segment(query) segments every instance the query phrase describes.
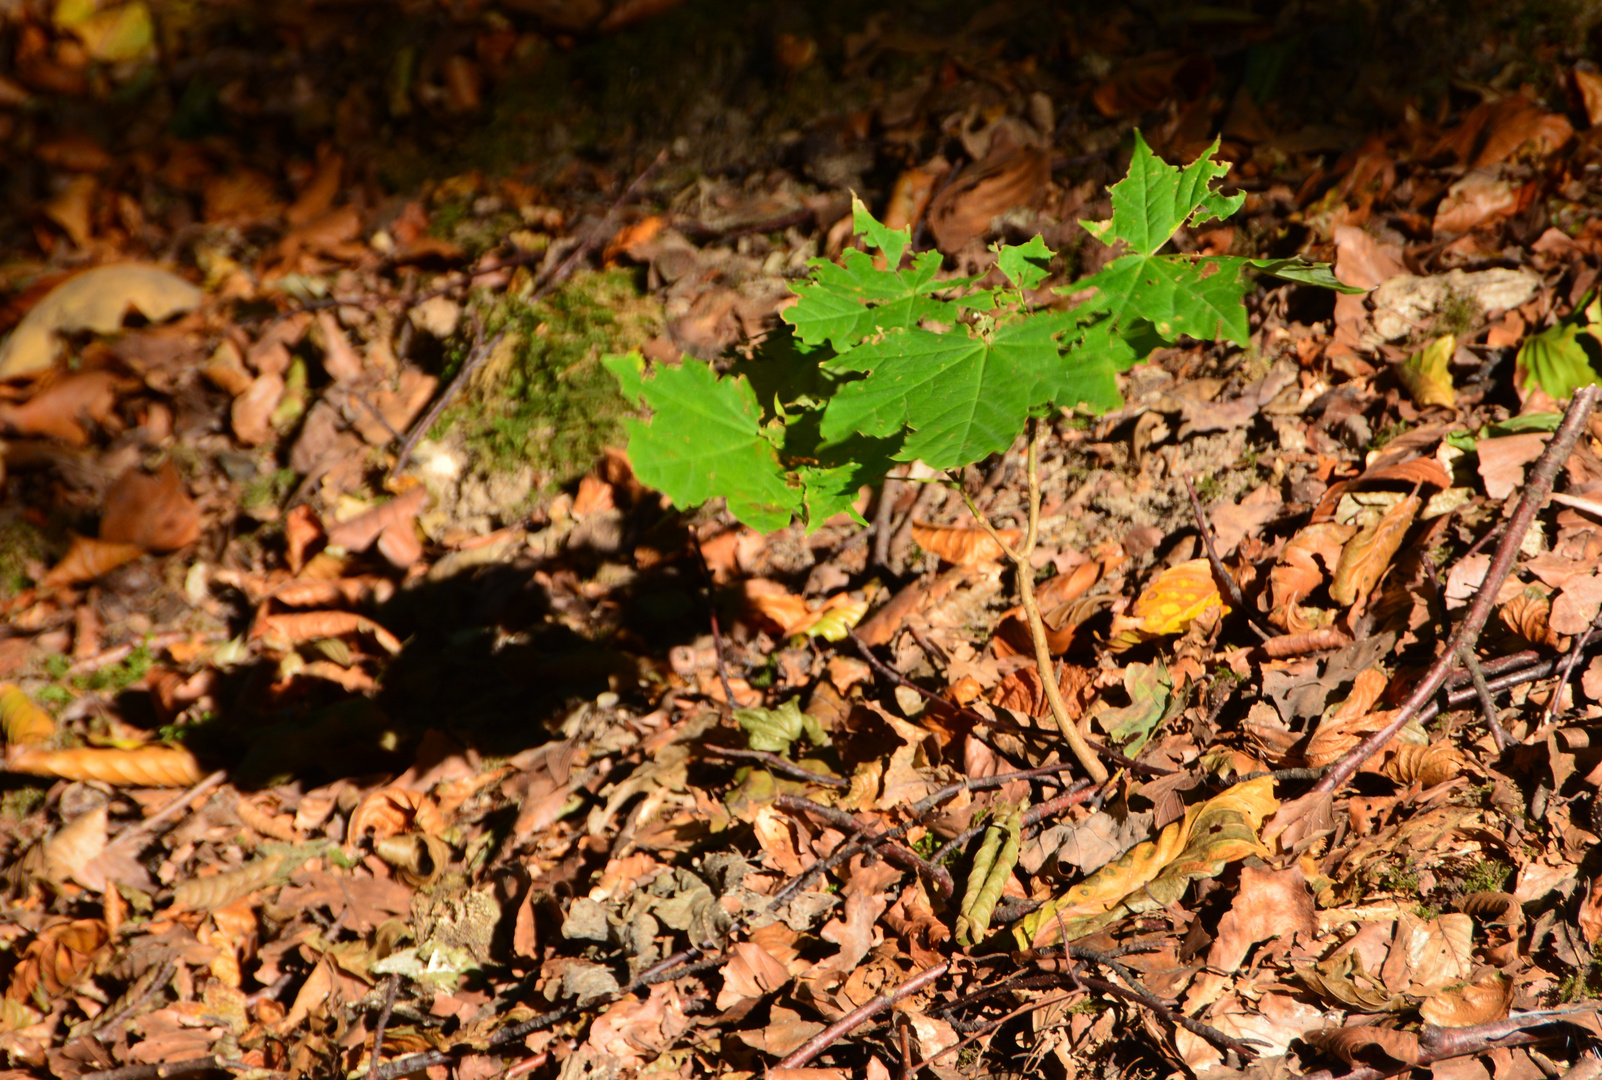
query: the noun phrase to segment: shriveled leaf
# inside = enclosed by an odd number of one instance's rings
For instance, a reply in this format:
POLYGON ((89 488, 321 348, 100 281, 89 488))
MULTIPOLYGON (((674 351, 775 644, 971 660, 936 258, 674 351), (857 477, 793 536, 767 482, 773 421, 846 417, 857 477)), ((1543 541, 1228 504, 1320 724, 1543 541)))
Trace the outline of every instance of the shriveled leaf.
POLYGON ((48 587, 58 587, 89 582, 140 556, 144 550, 136 544, 107 541, 74 535, 67 554, 41 579, 41 584, 48 587))
POLYGON ((167 270, 145 263, 122 263, 92 269, 62 282, 29 311, 0 348, 0 380, 33 374, 53 366, 60 352, 57 335, 86 331, 105 334, 117 331, 130 308, 155 323, 197 308, 203 296, 198 288, 167 270))
POLYGON ((29 747, 14 748, 6 757, 4 765, 6 771, 78 780, 94 780, 113 785, 151 787, 184 787, 198 783, 205 774, 188 748, 151 745, 132 749, 81 747, 63 750, 46 750, 29 747))
POLYGON ((956 940, 967 947, 981 941, 988 933, 991 916, 1018 861, 1021 842, 1022 814, 1025 808, 1019 804, 993 819, 972 865, 956 925, 956 940))
POLYGON ((1155 840, 1145 842, 1023 919, 1014 932, 1022 948, 1043 947, 1061 941, 1071 941, 1113 924, 1127 915, 1154 910, 1179 901, 1192 880, 1215 876, 1230 862, 1266 852, 1257 835, 1264 819, 1278 807, 1271 778, 1264 777, 1231 787, 1210 800, 1189 808, 1183 819, 1167 826, 1155 840))
POLYGON ((757 708, 736 710, 732 718, 747 732, 750 749, 781 753, 787 752, 793 742, 804 736, 815 746, 825 745, 826 737, 816 719, 801 711, 797 698, 791 698, 775 709, 757 708))
POLYGON ((1440 989, 1421 1004, 1420 1015, 1426 1022, 1441 1027, 1466 1027, 1506 1018, 1513 999, 1514 987, 1512 979, 1501 971, 1491 970, 1474 982, 1456 984, 1440 989))
POLYGON ((1351 1065, 1364 1065, 1389 1071, 1418 1063, 1421 1059, 1417 1033, 1393 1029, 1364 1026, 1314 1031, 1302 1036, 1306 1043, 1351 1065))
MULTIPOLYGON (((940 526, 914 523, 911 530, 913 539, 923 549, 954 565, 969 566, 998 562, 1006 556, 1001 547, 989 533, 981 528, 940 526)), ((998 529, 998 533, 1007 544, 1015 546, 1022 537, 1021 529, 998 529)))

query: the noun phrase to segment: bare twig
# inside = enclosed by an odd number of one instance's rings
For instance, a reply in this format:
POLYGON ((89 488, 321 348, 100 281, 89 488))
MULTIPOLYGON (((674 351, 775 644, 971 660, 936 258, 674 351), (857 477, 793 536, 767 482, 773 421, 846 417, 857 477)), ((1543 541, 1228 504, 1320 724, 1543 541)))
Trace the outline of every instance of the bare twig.
POLYGON ((426 412, 411 428, 402 441, 386 479, 392 481, 405 469, 417 444, 434 425, 462 387, 468 384, 474 374, 496 350, 505 336, 504 330, 486 343, 484 339, 484 328, 481 321, 475 326, 475 344, 460 369, 426 412))
POLYGON ((1332 792, 1346 782, 1366 760, 1385 746, 1420 710, 1444 682, 1455 658, 1465 646, 1473 648, 1517 555, 1524 536, 1550 494, 1557 471, 1567 461, 1602 392, 1602 388, 1594 385, 1577 390, 1561 423, 1545 451, 1529 474, 1524 491, 1501 539, 1491 565, 1467 613, 1450 642, 1389 723, 1343 756, 1313 790, 1317 792, 1332 792))
POLYGON ((724 654, 723 639, 717 612, 716 583, 701 547, 699 537, 692 531, 689 539, 691 548, 704 579, 706 590, 710 631, 713 639, 714 658, 721 686, 724 692, 726 701, 726 716, 739 706, 732 689, 724 654))
POLYGON ((202 1057, 164 1063, 132 1065, 82 1074, 78 1080, 163 1080, 170 1077, 184 1076, 208 1072, 225 1071, 224 1062, 214 1054, 202 1057))
MULTIPOLYGON (((1442 1028, 1427 1024, 1418 1035, 1418 1060, 1410 1065, 1398 1063, 1395 1069, 1355 1064, 1339 1073, 1329 1069, 1320 1069, 1303 1075, 1305 1080, 1374 1080, 1408 1071, 1412 1068, 1460 1057, 1484 1054, 1494 1049, 1554 1041, 1564 1038, 1566 1033, 1550 1026, 1582 1013, 1594 1013, 1594 1006, 1578 1008, 1539 1010, 1514 1015, 1502 1020, 1458 1028, 1442 1028)), ((1576 1030, 1588 1030, 1590 1026, 1581 1024, 1576 1030)))
POLYGON ((373 1077, 379 1067, 382 1052, 384 1035, 393 1010, 399 986, 400 977, 398 973, 392 973, 386 982, 385 995, 375 1026, 372 1056, 369 1072, 369 1080, 373 1077))
MULTIPOLYGON (((948 897, 952 895, 954 887, 950 874, 945 869, 926 860, 899 844, 883 844, 883 854, 887 861, 918 873, 934 884, 941 894, 948 897)), ((793 812, 805 812, 849 833, 863 829, 862 823, 850 814, 797 796, 780 795, 773 801, 776 808, 793 812)), ((879 838, 875 837, 876 846, 879 838)))
POLYGON ((153 831, 161 825, 182 813, 196 796, 210 791, 220 785, 227 775, 224 770, 217 770, 205 777, 178 797, 172 800, 155 813, 126 827, 108 841, 108 845, 130 845, 144 835, 153 831))
POLYGON ((1106 783, 1108 776, 1107 770, 1068 715, 1066 704, 1062 698, 1056 666, 1051 656, 1047 633, 1034 596, 1031 558, 1038 538, 1041 498, 1038 469, 1040 423, 1031 417, 1027 459, 1028 514, 1026 534, 1023 544, 1016 551, 1005 542, 988 518, 965 492, 961 494, 971 513, 1014 565, 1021 604, 1026 616, 1035 650, 1035 659, 1045 695, 1053 717, 1075 757, 1096 784, 1106 783))
POLYGON ((879 996, 853 1011, 809 1040, 779 1063, 778 1068, 800 1068, 868 1019, 899 1002, 918 993, 944 975, 949 968, 949 963, 943 961, 932 966, 906 982, 891 993, 879 996))
POLYGON ((1558 680, 1551 693, 1538 730, 1544 730, 1551 724, 1564 689, 1580 657, 1585 650, 1602 619, 1602 614, 1591 621, 1584 631, 1574 642, 1569 651, 1559 672, 1558 680))
POLYGON ((1494 699, 1487 683, 1485 675, 1474 652, 1472 645, 1465 644, 1459 648, 1459 655, 1468 671, 1480 705, 1483 716, 1496 744, 1498 752, 1505 752, 1511 740, 1500 722, 1494 699))
POLYGON ((1183 478, 1192 507, 1198 530, 1215 579, 1224 590, 1233 609, 1241 613, 1253 631, 1265 642, 1276 636, 1261 626, 1247 607, 1245 598, 1233 576, 1224 565, 1216 549, 1210 523, 1207 518, 1192 480, 1187 474, 1183 478))
POLYGON ((815 772, 787 760, 772 752, 718 746, 708 743, 705 748, 709 753, 730 759, 756 761, 773 772, 782 773, 794 779, 840 788, 847 788, 851 785, 848 780, 815 772))

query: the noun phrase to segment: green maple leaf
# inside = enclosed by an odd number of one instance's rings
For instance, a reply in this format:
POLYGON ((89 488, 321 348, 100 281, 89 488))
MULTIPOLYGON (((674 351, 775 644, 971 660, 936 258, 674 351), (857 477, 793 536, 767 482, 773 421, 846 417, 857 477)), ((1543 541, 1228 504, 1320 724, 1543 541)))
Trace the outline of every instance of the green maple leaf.
POLYGON ((626 397, 647 404, 654 414, 650 420, 626 419, 630 459, 641 482, 664 493, 680 507, 692 507, 714 497, 725 497, 731 512, 742 521, 764 532, 786 527, 801 506, 801 491, 789 484, 772 441, 762 432, 760 407, 749 383, 742 377, 718 378, 708 364, 688 359, 678 366, 656 365, 648 376, 639 353, 605 357, 602 362, 617 378, 626 397))
POLYGON ((910 241, 910 229, 890 230, 874 219, 860 200, 853 200, 855 231, 865 235, 868 246, 882 250, 888 269, 880 269, 871 255, 854 249, 844 251, 841 266, 827 259, 810 259, 814 281, 792 287, 801 300, 783 312, 781 318, 795 328, 797 336, 809 346, 826 342, 841 352, 876 332, 912 327, 925 318, 953 322, 959 313, 956 303, 934 299, 934 293, 966 284, 967 280, 936 280, 943 259, 937 251, 917 254, 905 270, 897 269, 910 241))

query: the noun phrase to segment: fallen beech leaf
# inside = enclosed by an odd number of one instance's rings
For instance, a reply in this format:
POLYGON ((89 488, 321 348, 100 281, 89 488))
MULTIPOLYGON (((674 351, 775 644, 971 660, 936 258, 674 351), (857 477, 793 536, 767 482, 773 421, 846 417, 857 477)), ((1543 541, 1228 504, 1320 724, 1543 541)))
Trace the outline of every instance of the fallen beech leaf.
POLYGON ((426 487, 419 485, 378 506, 363 512, 349 519, 327 527, 327 541, 329 545, 339 547, 353 553, 364 551, 373 544, 384 530, 394 525, 404 524, 408 526, 427 504, 428 494, 426 487))
POLYGON ((1492 969, 1476 981, 1442 988, 1420 1005, 1420 1016, 1428 1023, 1441 1027, 1465 1027, 1501 1019, 1508 1015, 1513 998, 1514 988, 1512 979, 1502 972, 1492 969))
POLYGON ((370 793, 352 811, 347 831, 348 842, 354 843, 360 840, 371 830, 375 840, 416 832, 437 836, 445 831, 446 823, 436 803, 428 794, 404 788, 389 786, 370 793))
POLYGON ((1593 127, 1602 122, 1602 74, 1575 68, 1570 71, 1571 79, 1589 122, 1593 127))
POLYGON ((1436 212, 1432 227, 1435 235, 1464 233, 1487 221, 1513 213, 1519 204, 1518 190, 1512 183, 1488 171, 1474 170, 1452 184, 1436 212))
POLYGON ((1164 570, 1153 579, 1131 606, 1128 614, 1114 617, 1110 646, 1117 651, 1157 637, 1183 633, 1199 618, 1215 608, 1221 616, 1231 610, 1223 601, 1208 558, 1190 560, 1164 570))
POLYGON ((40 435, 55 439, 72 446, 84 446, 90 441, 90 427, 103 427, 113 420, 118 386, 121 380, 111 372, 101 370, 70 374, 51 381, 32 397, 18 406, 0 401, 0 425, 20 435, 40 435))
POLYGON ((1455 408, 1455 393, 1448 365, 1456 347, 1456 338, 1452 335, 1445 335, 1436 339, 1425 348, 1401 363, 1396 369, 1398 378, 1420 408, 1435 406, 1455 408))
POLYGON ((11 683, 0 683, 0 731, 3 731, 6 742, 11 745, 38 745, 49 741, 56 734, 56 724, 50 715, 31 701, 19 687, 11 683))
POLYGON ((138 545, 128 543, 112 542, 74 535, 69 550, 59 563, 46 573, 40 584, 45 587, 59 587, 89 582, 132 560, 143 553, 138 545))
POLYGON ((842 592, 831 596, 815 607, 777 582, 754 577, 743 584, 747 603, 760 615, 778 626, 786 638, 809 633, 829 641, 843 640, 849 630, 858 624, 867 610, 868 602, 855 600, 848 593, 842 592))
POLYGON ((402 647, 400 641, 386 629, 371 619, 354 612, 336 611, 315 612, 268 615, 258 620, 251 632, 252 639, 266 639, 271 647, 287 649, 297 644, 322 638, 338 637, 351 633, 369 633, 389 654, 398 654, 402 647))
POLYGON ((1576 920, 1588 944, 1594 944, 1602 934, 1602 879, 1596 879, 1591 886, 1577 913, 1576 920))
POLYGON ((1337 565, 1344 545, 1358 532, 1356 526, 1326 521, 1304 527, 1289 542, 1269 576, 1272 605, 1269 621, 1290 633, 1302 633, 1328 624, 1329 613, 1300 607, 1300 601, 1321 586, 1337 565))
POLYGON ((1024 918, 1013 931, 1021 948, 1037 948, 1074 940, 1106 927, 1127 915, 1158 909, 1179 901, 1193 879, 1215 877, 1228 862, 1268 853, 1256 835, 1266 817, 1278 807, 1271 777, 1263 777, 1233 786, 1206 802, 1188 808, 1183 819, 1167 825, 1155 840, 1146 841, 1024 918))
POLYGON ((28 945, 11 977, 5 996, 7 1001, 24 1002, 33 999, 36 989, 42 990, 46 999, 57 999, 91 972, 95 958, 108 943, 110 936, 104 923, 96 918, 57 923, 45 929, 28 945))
POLYGON ((201 780, 204 773, 194 756, 186 747, 151 745, 130 749, 84 747, 62 750, 45 750, 28 747, 12 748, 3 763, 7 771, 77 780, 94 780, 114 785, 149 787, 177 787, 192 786, 201 780))
POLYGON ((201 516, 197 505, 188 492, 172 460, 168 459, 154 477, 136 466, 123 472, 107 491, 103 501, 100 540, 114 543, 131 543, 148 552, 165 553, 185 547, 200 536, 201 516))
POLYGON ((108 810, 106 803, 72 819, 43 843, 43 878, 57 887, 71 880, 95 892, 103 891, 106 883, 104 879, 85 878, 85 868, 106 849, 108 810))
POLYGON ((286 384, 284 378, 276 372, 267 372, 256 377, 244 392, 235 397, 230 407, 230 421, 237 440, 247 446, 260 446, 272 437, 273 430, 271 422, 273 414, 285 396, 286 384))
POLYGON ((1520 594, 1509 599, 1498 608, 1498 617, 1506 627, 1532 644, 1554 648, 1562 648, 1563 636, 1554 631, 1550 625, 1550 598, 1539 588, 1532 585, 1525 588, 1520 594))
POLYGON ((120 328, 124 316, 131 307, 154 323, 194 309, 203 298, 200 289, 158 266, 141 263, 123 263, 92 269, 62 282, 29 311, 0 348, 0 381, 34 373, 53 367, 58 355, 57 334, 84 331, 110 333, 120 328))
MULTIPOLYGON (((1005 553, 988 532, 980 528, 938 526, 914 523, 911 530, 913 538, 922 549, 955 566, 970 566, 996 562, 1005 557, 1005 553)), ((1010 546, 1015 546, 1022 537, 1022 531, 1015 529, 998 529, 997 534, 1010 546)))
POLYGON ((409 886, 421 888, 431 885, 444 874, 450 858, 450 847, 445 841, 433 835, 422 833, 410 833, 374 840, 373 852, 397 870, 399 879, 409 886))
POLYGON ((306 855, 295 849, 272 851, 242 867, 221 873, 187 880, 174 886, 172 903, 167 911, 208 911, 225 907, 272 883, 282 874, 286 875, 296 865, 318 852, 327 850, 328 844, 308 845, 306 855))
POLYGON ((941 251, 951 255, 969 242, 989 232, 995 218, 1018 206, 1034 204, 1046 190, 1050 181, 1050 157, 1041 147, 1015 145, 1009 138, 998 137, 992 140, 992 145, 984 158, 961 171, 930 204, 927 216, 928 225, 941 251))
POLYGON ((1425 790, 1455 778, 1462 770, 1462 757, 1449 742, 1440 742, 1424 746, 1405 744, 1398 746, 1379 769, 1384 775, 1402 784, 1420 783, 1425 790))
POLYGON ((1330 597, 1344 606, 1349 606, 1368 596, 1379 583, 1422 505, 1422 501, 1417 495, 1410 495, 1390 507, 1378 519, 1363 529, 1345 545, 1329 589, 1330 597))
POLYGON ((1410 1066, 1420 1062, 1419 1038, 1415 1033, 1393 1029, 1364 1026, 1312 1031, 1301 1036, 1304 1042, 1351 1065, 1365 1065, 1389 1071, 1395 1069, 1397 1065, 1410 1066))
POLYGON ((1457 906, 1460 911, 1473 917, 1486 924, 1500 924, 1519 927, 1524 921, 1523 909, 1517 897, 1510 893, 1481 891, 1467 894, 1457 901, 1457 906))

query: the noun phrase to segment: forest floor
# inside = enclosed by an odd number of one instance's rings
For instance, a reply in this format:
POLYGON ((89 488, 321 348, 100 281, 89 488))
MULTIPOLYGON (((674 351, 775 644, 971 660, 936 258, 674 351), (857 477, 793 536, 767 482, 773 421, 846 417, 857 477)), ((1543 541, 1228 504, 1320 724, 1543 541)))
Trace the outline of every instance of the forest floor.
POLYGON ((1602 423, 1584 386, 1602 372, 1602 21, 1583 4, 1227 5, 617 3, 169 5, 108 2, 0 11, 0 334, 0 866, 0 1077, 563 1077, 1429 1076, 1526 1080, 1602 1070, 1602 799, 1602 423), (1044 418, 1034 581, 1057 670, 1042 678, 1010 565, 963 500, 1005 528, 1027 525, 1025 445, 936 483, 917 464, 821 528, 755 533, 717 506, 676 508, 635 479, 622 423, 632 412, 601 358, 634 349, 655 364, 725 363, 781 333, 792 286, 852 243, 851 193, 957 276, 990 273, 996 241, 1046 240, 1053 286, 1070 286, 1108 258, 1077 222, 1106 218, 1138 130, 1168 162, 1189 163, 1219 139, 1241 214, 1176 236, 1178 251, 1325 261, 1353 294, 1263 279, 1251 295, 1248 346, 1181 340, 1120 375, 1123 408, 1044 418), (1112 775, 1096 784, 1066 749, 1046 699, 1048 677, 1112 775), (988 919, 963 901, 1007 837, 988 919))

